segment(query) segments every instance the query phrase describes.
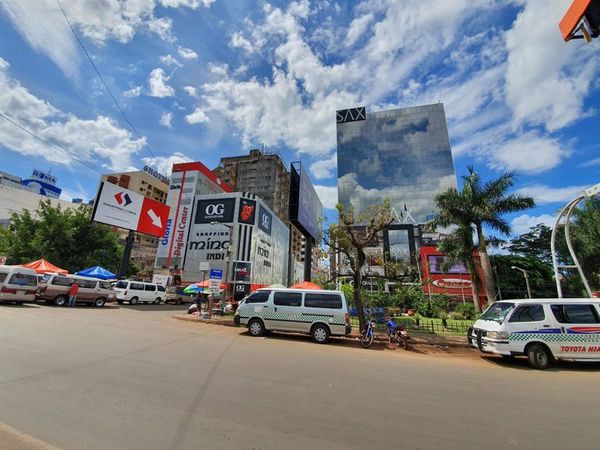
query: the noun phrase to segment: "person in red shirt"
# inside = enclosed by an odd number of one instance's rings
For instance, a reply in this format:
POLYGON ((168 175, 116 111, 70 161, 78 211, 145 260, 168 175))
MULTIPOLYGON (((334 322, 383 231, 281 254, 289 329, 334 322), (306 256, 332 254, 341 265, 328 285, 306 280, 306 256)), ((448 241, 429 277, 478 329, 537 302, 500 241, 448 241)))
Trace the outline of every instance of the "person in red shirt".
POLYGON ((69 295, 68 303, 68 307, 74 307, 76 303, 76 299, 79 287, 78 283, 77 282, 73 282, 70 287, 68 295, 69 295))

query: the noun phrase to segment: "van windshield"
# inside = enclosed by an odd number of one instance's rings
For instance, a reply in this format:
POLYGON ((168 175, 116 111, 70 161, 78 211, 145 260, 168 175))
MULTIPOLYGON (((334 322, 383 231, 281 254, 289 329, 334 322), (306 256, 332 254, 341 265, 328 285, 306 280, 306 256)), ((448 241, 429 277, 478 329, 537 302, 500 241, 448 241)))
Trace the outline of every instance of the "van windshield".
POLYGON ((115 284, 115 288, 127 289, 127 283, 128 285, 127 281, 119 281, 115 284))
POLYGON ((509 313, 514 307, 514 303, 504 302, 495 302, 482 314, 481 319, 486 320, 497 322, 499 324, 503 323, 503 322, 509 313))

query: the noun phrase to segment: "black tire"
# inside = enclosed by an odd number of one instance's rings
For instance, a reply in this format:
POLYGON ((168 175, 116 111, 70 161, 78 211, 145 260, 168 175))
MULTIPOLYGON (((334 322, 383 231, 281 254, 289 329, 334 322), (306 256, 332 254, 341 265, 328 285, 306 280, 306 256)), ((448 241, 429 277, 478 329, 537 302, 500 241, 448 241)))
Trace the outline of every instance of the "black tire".
POLYGON ((248 330, 251 335, 255 337, 260 337, 264 335, 265 333, 265 327, 263 322, 259 319, 252 319, 248 324, 248 330))
POLYGON ((370 348, 373 343, 374 339, 374 335, 372 332, 369 336, 365 336, 364 333, 361 337, 361 346, 364 348, 370 348))
POLYGON ((531 367, 538 370, 543 370, 548 368, 552 362, 553 358, 551 353, 545 345, 535 343, 537 344, 533 344, 527 348, 527 356, 531 367))
POLYGON ((14 304, 19 306, 23 305, 23 301, 15 301, 14 304))
POLYGON ((121 300, 117 300, 117 303, 120 305, 124 304, 123 303, 123 301, 121 300))
POLYGON ((138 297, 132 297, 130 300, 130 305, 136 305, 138 302, 138 297))
POLYGON ((181 305, 183 302, 182 298, 178 298, 176 302, 177 305, 181 305))
POLYGON ((398 337, 396 341, 398 346, 398 347, 402 348, 406 350, 407 348, 407 342, 404 338, 400 337, 398 337))
POLYGON ((159 304, 161 303, 161 299, 160 298, 156 298, 154 302, 154 304, 158 305, 159 304))
POLYGON ((106 302, 106 299, 102 297, 95 299, 94 303, 93 304, 94 306, 99 308, 104 306, 106 302))
POLYGON ((313 341, 319 344, 326 344, 329 340, 330 334, 330 330, 326 325, 322 324, 317 324, 312 327, 311 334, 313 341))
POLYGON ((59 295, 53 299, 53 304, 56 306, 63 306, 67 305, 68 299, 67 297, 63 295, 59 295))

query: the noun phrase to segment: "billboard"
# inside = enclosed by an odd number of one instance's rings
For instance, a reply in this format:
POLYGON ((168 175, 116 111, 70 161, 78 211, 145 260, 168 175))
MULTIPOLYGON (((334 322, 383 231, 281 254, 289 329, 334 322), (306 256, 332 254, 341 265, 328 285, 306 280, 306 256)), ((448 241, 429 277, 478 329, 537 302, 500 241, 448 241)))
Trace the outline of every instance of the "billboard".
POLYGON ((194 223, 198 224, 215 222, 222 223, 229 223, 233 222, 235 205, 235 198, 219 198, 217 199, 208 199, 198 200, 197 203, 196 214, 194 223))
POLYGON ((234 281, 238 282, 242 282, 249 283, 251 280, 251 267, 252 263, 248 261, 236 261, 234 268, 234 281))
POLYGON ((293 163, 291 167, 290 180, 290 220, 302 230, 305 234, 317 240, 320 238, 321 232, 320 220, 323 214, 323 209, 322 204, 305 170, 303 170, 300 163, 293 163))
POLYGON ((137 193, 112 184, 102 182, 96 199, 92 219, 94 221, 158 237, 164 236, 170 209, 169 207, 155 200, 150 199, 137 193))
POLYGON ((256 211, 256 201, 244 198, 240 198, 240 202, 238 220, 239 223, 254 225, 255 221, 256 211))
POLYGON ((264 207, 260 204, 259 211, 259 216, 258 227, 264 232, 269 235, 271 235, 272 223, 273 219, 272 218, 272 214, 264 207))

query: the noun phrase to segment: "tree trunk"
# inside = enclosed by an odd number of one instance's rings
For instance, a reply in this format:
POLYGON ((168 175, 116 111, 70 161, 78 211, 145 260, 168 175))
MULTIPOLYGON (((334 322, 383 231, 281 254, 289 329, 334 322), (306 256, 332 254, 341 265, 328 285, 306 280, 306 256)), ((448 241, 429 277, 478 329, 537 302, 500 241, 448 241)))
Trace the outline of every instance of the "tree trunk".
POLYGON ((488 253, 487 252, 487 247, 481 226, 482 225, 477 225, 478 245, 479 253, 485 286, 488 304, 494 303, 496 295, 495 283, 488 253))
POLYGON ((359 322, 359 332, 363 332, 365 325, 364 310, 362 302, 361 294, 362 284, 362 274, 360 270, 357 270, 354 275, 353 298, 357 311, 359 322))
POLYGON ((476 313, 480 313, 481 312, 481 308, 479 298, 479 294, 480 292, 478 284, 476 280, 473 276, 473 274, 471 274, 472 280, 472 284, 471 288, 472 288, 473 301, 476 313))

